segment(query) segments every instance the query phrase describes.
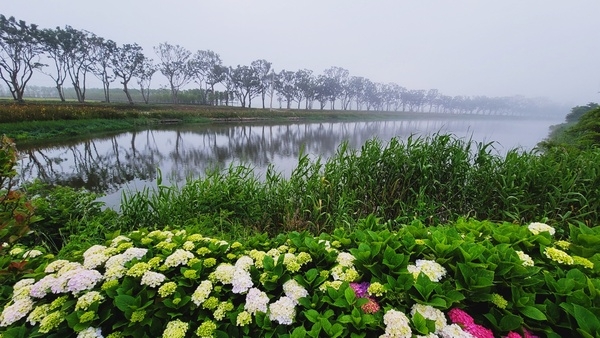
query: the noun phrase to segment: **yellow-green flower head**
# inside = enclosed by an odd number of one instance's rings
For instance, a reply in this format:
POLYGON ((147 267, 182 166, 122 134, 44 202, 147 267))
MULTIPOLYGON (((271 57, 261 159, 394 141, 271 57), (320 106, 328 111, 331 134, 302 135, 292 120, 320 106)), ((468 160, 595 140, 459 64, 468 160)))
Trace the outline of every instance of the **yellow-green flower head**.
POLYGON ((137 310, 133 312, 131 316, 130 322, 134 323, 137 322, 141 322, 145 319, 146 311, 144 310, 137 310))
POLYGON ((211 250, 206 247, 202 247, 197 250, 196 249, 196 253, 200 256, 205 256, 207 254, 211 253, 211 250))
POLYGON ((559 263, 570 265, 574 264, 574 259, 565 252, 559 249, 549 247, 545 247, 544 254, 550 259, 559 263))
POLYGON ((335 241, 331 242, 331 244, 334 248, 338 248, 338 250, 341 246, 341 242, 337 240, 333 240, 335 241))
POLYGON ((120 243, 117 247, 117 252, 122 252, 128 249, 133 247, 133 244, 129 242, 124 242, 126 243, 120 243))
POLYGON ((557 246, 564 250, 566 250, 570 247, 571 243, 567 241, 563 240, 560 240, 555 243, 556 245, 557 246))
POLYGON ((231 249, 235 249, 243 247, 241 246, 243 245, 239 242, 237 241, 231 244, 231 249))
POLYGON ((260 251, 254 249, 249 252, 249 256, 254 260, 255 267, 259 269, 263 268, 263 261, 266 254, 264 251, 260 251))
POLYGON ((306 252, 301 252, 296 256, 297 261, 300 265, 304 265, 312 261, 312 258, 310 254, 306 252))
POLYGON ((289 248, 290 247, 286 245, 282 245, 277 248, 277 251, 281 254, 288 252, 289 248))
POLYGON ((153 239, 151 238, 145 237, 141 239, 141 244, 145 246, 147 246, 153 242, 153 239))
POLYGON ((415 242, 415 244, 420 245, 425 245, 426 241, 425 243, 425 240, 421 239, 416 239, 415 242))
POLYGON ((200 263, 203 261, 198 258, 194 257, 195 258, 190 259, 186 265, 191 267, 198 263, 200 263))
POLYGON ((237 258, 236 254, 230 253, 229 252, 226 256, 227 259, 229 260, 233 260, 237 258))
POLYGON ((170 252, 176 247, 177 247, 177 244, 172 242, 161 241, 155 246, 157 249, 164 250, 170 252))
POLYGON ((203 237, 202 235, 198 234, 192 234, 187 237, 187 241, 195 242, 199 242, 202 241, 203 237))
POLYGON ((214 310, 219 305, 219 301, 216 297, 212 296, 202 303, 202 307, 208 310, 214 310))
POLYGON ((213 314, 214 318, 219 321, 223 320, 223 319, 228 311, 232 311, 234 308, 233 304, 230 301, 220 302, 213 314))
POLYGON ((499 308, 501 309, 505 309, 507 307, 508 303, 508 301, 502 296, 496 293, 493 293, 492 295, 491 302, 499 308))
POLYGON ((47 333, 56 328, 65 320, 65 316, 59 311, 49 313, 46 317, 41 320, 39 330, 40 333, 47 333))
POLYGON ((61 308, 63 304, 65 304, 68 298, 67 296, 61 296, 50 303, 50 310, 53 310, 61 308))
POLYGON ((104 300, 104 298, 99 292, 95 291, 89 291, 78 298, 75 308, 77 310, 87 310, 94 302, 98 302, 104 300))
POLYGON ((124 336, 122 332, 114 332, 106 336, 106 338, 123 338, 124 336))
POLYGON ((573 258, 574 264, 583 266, 584 267, 589 269, 593 269, 595 264, 586 258, 578 256, 573 256, 573 258))
POLYGON ((378 282, 374 282, 370 284, 367 290, 368 294, 372 296, 381 297, 382 297, 386 290, 385 291, 385 287, 380 283, 378 282))
POLYGON ((33 309, 29 315, 28 314, 27 321, 28 323, 33 326, 40 322, 41 322, 42 319, 46 317, 50 309, 50 305, 48 304, 44 304, 38 306, 33 309))
POLYGON ((127 276, 135 277, 139 278, 140 277, 147 271, 151 269, 151 265, 145 262, 138 262, 133 265, 126 273, 127 276))
POLYGON ((203 265, 205 268, 209 268, 215 266, 217 262, 215 258, 208 258, 203 261, 203 265))
POLYGON ((169 296, 175 292, 177 287, 177 284, 174 282, 166 282, 168 283, 164 283, 158 290, 159 295, 164 298, 169 296))
POLYGON ((94 311, 87 311, 82 314, 79 319, 80 323, 85 323, 94 320, 95 316, 96 316, 94 311))
POLYGON ((320 285, 319 288, 320 291, 325 292, 327 291, 327 288, 332 288, 336 290, 339 290, 340 287, 343 283, 343 281, 339 280, 335 281, 327 281, 320 285))
POLYGON ((162 336, 164 338, 184 338, 189 327, 189 324, 180 320, 175 320, 168 323, 167 322, 167 326, 162 336))
POLYGON ((555 234, 555 229, 552 227, 544 223, 536 222, 532 222, 534 223, 529 224, 528 228, 531 233, 535 235, 536 235, 542 232, 548 232, 551 236, 555 234))
POLYGON ((195 249, 195 245, 194 242, 190 241, 187 241, 183 243, 182 247, 184 250, 191 251, 195 249))
POLYGON ((184 270, 183 277, 189 279, 193 279, 197 278, 197 270, 189 269, 185 271, 184 270))
POLYGON ((328 278, 330 274, 331 273, 327 270, 321 270, 319 273, 320 277, 324 278, 328 278))
POLYGON ((250 314, 246 311, 243 311, 239 313, 236 320, 236 325, 239 326, 244 326, 249 324, 252 322, 252 318, 250 314))
POLYGON ((106 291, 116 287, 119 285, 119 281, 117 280, 108 280, 104 282, 101 287, 101 290, 106 291))
POLYGON ((156 269, 157 268, 159 267, 163 260, 161 257, 160 257, 157 256, 150 259, 149 259, 148 263, 151 267, 156 269))
POLYGON ((212 321, 209 320, 204 322, 200 325, 196 331, 196 335, 200 337, 201 338, 213 338, 214 331, 217 329, 217 325, 212 321))

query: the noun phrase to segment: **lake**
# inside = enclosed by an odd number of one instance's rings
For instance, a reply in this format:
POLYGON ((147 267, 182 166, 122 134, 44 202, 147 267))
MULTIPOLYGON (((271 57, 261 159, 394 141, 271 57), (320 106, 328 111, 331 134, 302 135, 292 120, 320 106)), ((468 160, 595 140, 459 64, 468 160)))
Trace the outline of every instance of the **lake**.
POLYGON ((47 183, 81 187, 105 195, 100 200, 117 209, 123 191, 135 191, 147 186, 154 187, 160 174, 163 184, 181 184, 188 178, 201 177, 208 169, 222 169, 232 164, 243 164, 254 168, 257 175, 263 175, 270 165, 287 177, 295 167, 300 153, 304 152, 314 158, 320 156, 324 159, 333 155, 341 143, 346 141, 351 148, 358 149, 369 139, 376 138, 386 142, 394 136, 404 141, 411 135, 424 137, 436 133, 450 133, 459 138, 487 143, 493 141, 496 151, 501 155, 514 148, 530 151, 548 135, 550 126, 562 121, 546 119, 469 116, 444 118, 428 118, 404 120, 356 122, 266 122, 222 123, 187 125, 170 125, 139 131, 117 133, 82 140, 51 143, 40 146, 18 147, 22 156, 19 163, 19 171, 22 179, 28 181, 38 178, 47 183))

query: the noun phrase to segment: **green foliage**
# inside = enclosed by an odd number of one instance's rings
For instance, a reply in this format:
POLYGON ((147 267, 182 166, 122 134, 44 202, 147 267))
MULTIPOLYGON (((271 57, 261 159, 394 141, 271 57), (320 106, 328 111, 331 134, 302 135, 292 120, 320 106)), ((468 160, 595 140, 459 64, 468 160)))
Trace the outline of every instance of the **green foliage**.
MULTIPOLYGON (((595 246, 600 245, 600 227, 571 226, 567 240, 558 240, 553 228, 539 222, 528 226, 461 219, 445 225, 428 226, 416 220, 392 231, 393 225, 371 215, 358 222, 353 230, 342 227, 316 237, 306 232, 291 232, 277 236, 256 235, 245 238, 244 243, 230 242, 202 236, 194 230, 137 230, 125 236, 111 234, 103 245, 96 245, 72 258, 84 265, 58 261, 39 266, 31 281, 19 283, 2 310, 4 336, 34 336, 40 334, 69 336, 82 331, 100 329, 105 336, 115 332, 134 337, 170 335, 175 337, 176 332, 217 337, 225 336, 350 337, 378 336, 396 324, 422 335, 438 332, 457 318, 447 314, 451 311, 464 311, 479 325, 489 328, 499 337, 524 330, 551 337, 593 337, 600 334, 600 299, 596 296, 600 283, 600 255, 595 246), (15 315, 16 304, 27 297, 35 303, 20 315, 15 315), (385 316, 407 317, 405 325, 395 321, 384 322, 385 316), (583 252, 591 243, 593 249, 583 252)), ((466 332, 472 329, 470 325, 461 325, 466 332)))
POLYGON ((387 145, 377 140, 368 141, 360 150, 351 150, 343 143, 335 155, 324 162, 320 159, 312 160, 307 156, 301 155, 297 166, 288 179, 269 170, 262 181, 254 176, 251 169, 243 167, 231 167, 223 172, 209 172, 206 177, 190 181, 181 188, 159 185, 154 191, 150 189, 123 197, 119 227, 124 231, 130 231, 140 224, 162 227, 174 224, 183 225, 198 224, 211 233, 243 235, 245 230, 264 231, 274 234, 286 231, 307 230, 316 233, 331 231, 337 225, 351 225, 357 220, 370 214, 399 223, 410 223, 414 218, 429 224, 456 220, 461 217, 525 223, 549 218, 556 222, 561 234, 568 230, 568 223, 580 222, 590 225, 597 223, 600 209, 599 191, 595 188, 600 185, 597 165, 600 161, 600 152, 596 150, 569 152, 556 148, 541 154, 511 150, 504 157, 492 154, 493 144, 478 144, 454 138, 448 135, 435 135, 429 138, 409 138, 405 144, 394 138, 387 145))
POLYGON ((23 243, 30 246, 41 245, 51 248, 53 252, 57 253, 66 245, 71 242, 80 242, 92 244, 104 240, 106 232, 114 231, 113 225, 117 215, 114 211, 107 209, 102 209, 103 203, 96 200, 99 196, 84 189, 76 189, 68 187, 57 186, 53 187, 45 185, 38 181, 25 185, 24 188, 29 196, 34 196, 31 201, 41 219, 29 228, 31 233, 23 243))

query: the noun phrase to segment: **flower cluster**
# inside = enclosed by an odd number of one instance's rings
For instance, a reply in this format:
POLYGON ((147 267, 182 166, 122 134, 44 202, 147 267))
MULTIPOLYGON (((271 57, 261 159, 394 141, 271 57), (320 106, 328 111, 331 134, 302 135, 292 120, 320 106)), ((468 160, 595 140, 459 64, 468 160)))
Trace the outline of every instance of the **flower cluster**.
POLYGON ((408 265, 407 268, 416 280, 421 273, 426 275, 430 280, 434 282, 438 282, 446 275, 447 271, 445 268, 436 262, 431 260, 425 260, 419 259, 415 261, 415 265, 408 265))
POLYGON ((568 265, 573 265, 574 261, 573 257, 572 257, 562 250, 550 247, 546 247, 544 251, 544 255, 548 258, 559 263, 565 264, 568 265))
POLYGON ((458 308, 454 308, 449 311, 448 315, 453 324, 456 324, 461 327, 464 331, 468 333, 472 336, 478 338, 494 338, 494 335, 492 331, 480 325, 475 323, 474 319, 468 314, 464 311, 458 308))
POLYGON ((385 313, 383 319, 385 326, 385 333, 379 337, 382 338, 412 338, 412 332, 409 321, 408 317, 402 312, 392 309, 385 313))
POLYGON ((536 222, 534 222, 530 224, 529 223, 528 228, 529 230, 532 234, 537 235, 542 232, 548 232, 552 237, 555 233, 555 229, 552 227, 544 223, 536 222))

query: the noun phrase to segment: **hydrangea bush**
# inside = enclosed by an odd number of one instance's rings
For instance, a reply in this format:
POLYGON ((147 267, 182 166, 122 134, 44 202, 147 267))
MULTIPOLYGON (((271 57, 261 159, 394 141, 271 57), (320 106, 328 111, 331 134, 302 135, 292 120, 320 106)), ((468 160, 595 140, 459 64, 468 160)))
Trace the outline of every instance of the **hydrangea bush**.
POLYGON ((13 285, 10 301, 1 308, 0 329, 2 337, 223 337, 500 337, 573 336, 592 337, 600 334, 599 265, 600 227, 571 226, 570 238, 560 240, 553 237, 553 229, 546 225, 524 226, 462 220, 447 226, 427 227, 416 221, 393 231, 390 223, 383 224, 370 216, 352 230, 342 229, 315 237, 307 233, 291 233, 272 238, 262 235, 231 243, 186 230, 134 231, 126 236, 115 235, 102 245, 95 245, 80 254, 76 261, 58 259, 45 264, 13 285))

